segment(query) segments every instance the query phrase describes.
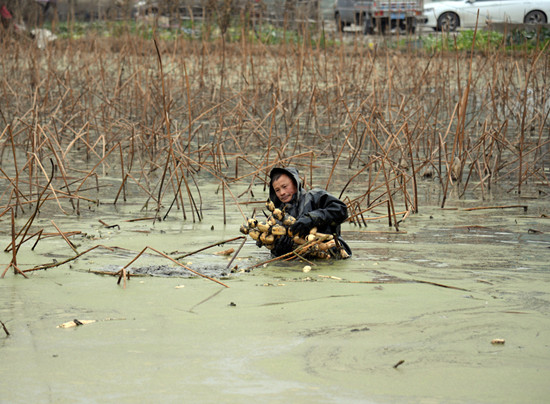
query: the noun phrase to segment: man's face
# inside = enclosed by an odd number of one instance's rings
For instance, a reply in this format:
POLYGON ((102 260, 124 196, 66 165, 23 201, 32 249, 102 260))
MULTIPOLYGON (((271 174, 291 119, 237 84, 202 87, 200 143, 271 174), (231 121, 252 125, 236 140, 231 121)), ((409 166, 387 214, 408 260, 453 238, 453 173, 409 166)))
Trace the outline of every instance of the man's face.
POLYGON ((280 177, 273 181, 272 185, 275 192, 280 201, 287 203, 291 201, 293 196, 297 191, 295 184, 289 176, 283 173, 280 177))

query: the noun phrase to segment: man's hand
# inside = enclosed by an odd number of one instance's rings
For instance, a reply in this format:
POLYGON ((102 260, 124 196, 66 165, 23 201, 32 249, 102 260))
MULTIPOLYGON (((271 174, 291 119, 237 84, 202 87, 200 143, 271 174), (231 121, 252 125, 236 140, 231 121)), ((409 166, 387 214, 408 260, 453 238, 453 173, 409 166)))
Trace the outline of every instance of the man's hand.
POLYGON ((298 219, 297 219, 295 223, 290 227, 292 234, 296 236, 297 235, 302 238, 305 238, 310 232, 310 231, 314 226, 313 219, 308 216, 304 216, 298 219))
POLYGON ((284 235, 285 236, 278 237, 275 242, 274 248, 272 250, 273 255, 278 256, 280 256, 290 252, 293 251, 294 247, 294 243, 292 239, 288 236, 284 235))

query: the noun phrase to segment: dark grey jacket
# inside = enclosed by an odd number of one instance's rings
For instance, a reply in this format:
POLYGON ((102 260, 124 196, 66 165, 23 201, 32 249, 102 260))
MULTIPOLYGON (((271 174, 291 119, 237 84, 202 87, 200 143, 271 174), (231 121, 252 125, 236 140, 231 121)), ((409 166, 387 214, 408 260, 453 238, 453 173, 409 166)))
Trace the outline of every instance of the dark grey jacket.
POLYGON ((291 167, 287 168, 274 168, 269 175, 272 179, 274 174, 281 173, 287 174, 294 182, 298 192, 293 196, 292 201, 286 204, 279 200, 270 181, 269 197, 274 203, 276 207, 284 211, 297 219, 306 215, 312 218, 315 226, 320 233, 338 235, 338 240, 351 256, 351 250, 345 241, 341 237, 340 224, 347 219, 348 216, 346 204, 323 189, 317 188, 307 191, 304 189, 297 169, 291 167))

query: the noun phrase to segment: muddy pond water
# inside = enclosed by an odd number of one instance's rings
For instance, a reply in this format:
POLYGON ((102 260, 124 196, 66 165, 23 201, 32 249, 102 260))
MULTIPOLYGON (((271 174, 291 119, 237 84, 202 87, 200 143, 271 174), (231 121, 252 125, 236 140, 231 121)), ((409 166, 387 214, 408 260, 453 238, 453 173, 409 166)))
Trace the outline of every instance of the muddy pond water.
MULTIPOLYGON (((132 403, 136 402, 267 403, 541 403, 550 401, 550 208, 546 200, 535 199, 486 202, 449 199, 445 209, 424 201, 418 214, 410 215, 401 225, 399 234, 390 230, 386 220, 373 221, 361 228, 344 223, 343 234, 353 250, 352 259, 318 263, 307 273, 298 261, 268 264, 243 272, 224 271, 231 258, 215 253, 239 245, 240 240, 204 250, 181 261, 190 268, 219 270, 217 279, 229 287, 195 276, 152 251, 147 251, 130 267, 165 266, 173 268, 171 276, 133 276, 124 289, 113 276, 91 273, 126 266, 146 246, 169 254, 186 253, 239 235, 240 213, 230 210, 225 226, 219 197, 204 191, 205 219, 199 222, 173 214, 163 221, 127 221, 143 215, 140 204, 106 205, 83 210, 80 218, 42 215, 35 225, 47 228, 52 219, 63 231, 81 231, 71 239, 80 253, 98 244, 112 249, 98 248, 69 263, 43 271, 30 272, 28 280, 10 270, 0 282, 0 318, 10 335, 0 328, 0 403, 132 403), (519 204, 529 207, 467 211, 466 207, 519 204), (57 327, 76 318, 84 325, 68 328, 57 327), (106 229, 99 219, 116 227, 106 229)), ((75 254, 61 238, 49 238, 19 251, 18 262, 24 269, 56 260, 60 262, 75 254)), ((268 252, 247 241, 232 265, 244 269, 269 258, 268 252)), ((0 239, 4 248, 12 239, 5 230, 0 239)), ((11 255, 3 252, 2 269, 8 265, 11 255)), ((9 228, 9 219, 3 217, 2 228, 9 228)))

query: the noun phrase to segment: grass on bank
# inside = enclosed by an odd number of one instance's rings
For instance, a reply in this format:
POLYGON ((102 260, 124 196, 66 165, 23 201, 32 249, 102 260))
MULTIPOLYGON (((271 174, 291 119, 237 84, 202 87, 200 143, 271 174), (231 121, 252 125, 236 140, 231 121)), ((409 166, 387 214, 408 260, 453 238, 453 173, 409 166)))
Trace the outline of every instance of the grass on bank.
MULTIPOLYGON (((58 37, 64 39, 78 39, 89 36, 109 38, 117 38, 125 35, 136 36, 151 41, 155 36, 162 40, 171 40, 180 39, 206 41, 218 38, 222 35, 222 30, 217 22, 210 22, 183 20, 177 25, 163 26, 156 21, 127 21, 70 22, 58 22, 53 30, 58 37)), ((340 45, 340 37, 329 35, 315 23, 290 29, 269 23, 251 24, 249 19, 239 23, 234 22, 223 29, 223 35, 226 42, 235 43, 245 40, 250 43, 262 43, 266 45, 275 45, 287 43, 300 44, 304 42, 304 37, 314 47, 322 47, 340 45)), ((550 29, 542 27, 538 30, 514 30, 505 34, 496 31, 478 30, 475 36, 474 51, 516 50, 532 50, 543 49, 550 40, 550 29)), ((407 49, 414 43, 414 48, 429 51, 462 51, 471 50, 474 37, 474 30, 464 30, 457 33, 441 34, 424 34, 380 41, 379 46, 386 46, 395 49, 407 49)), ((52 30, 51 24, 47 23, 43 27, 52 30)))
POLYGON ((437 35, 430 34, 422 38, 423 49, 433 51, 439 51, 443 50, 456 51, 471 50, 475 35, 475 41, 474 50, 481 51, 492 51, 501 49, 512 50, 532 50, 544 48, 550 40, 550 29, 543 27, 537 32, 532 30, 521 30, 517 29, 506 34, 495 31, 485 30, 480 30, 475 33, 474 30, 465 30, 458 33, 437 35))
MULTIPOLYGON (((51 23, 45 23, 43 27, 52 31, 61 39, 79 39, 89 36, 108 38, 116 38, 126 35, 134 35, 147 40, 151 40, 155 37, 165 40, 185 39, 203 41, 218 38, 223 34, 219 24, 187 20, 183 20, 177 25, 164 26, 156 21, 135 21, 107 21, 85 22, 58 22, 53 29, 51 23)), ((322 43, 326 46, 326 37, 323 33, 319 35, 317 25, 313 24, 301 26, 295 29, 287 29, 268 23, 254 25, 246 23, 233 24, 224 28, 224 37, 227 42, 235 43, 242 41, 244 37, 249 42, 260 42, 267 45, 273 45, 287 43, 301 43, 306 38, 310 38, 313 44, 322 43)))

